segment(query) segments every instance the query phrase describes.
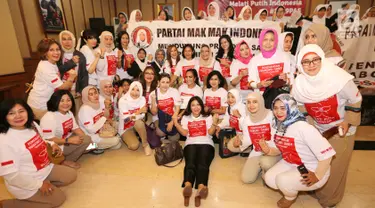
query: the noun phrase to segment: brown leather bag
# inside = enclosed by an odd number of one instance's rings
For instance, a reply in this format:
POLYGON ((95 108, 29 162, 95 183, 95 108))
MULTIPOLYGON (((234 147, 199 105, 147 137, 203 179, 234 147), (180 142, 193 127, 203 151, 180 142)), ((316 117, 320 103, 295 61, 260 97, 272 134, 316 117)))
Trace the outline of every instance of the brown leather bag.
POLYGON ((52 150, 52 146, 48 143, 47 144, 47 150, 49 159, 51 163, 56 164, 60 164, 65 160, 65 156, 63 155, 62 155, 58 157, 55 154, 52 150))
POLYGON ((172 141, 172 142, 166 145, 159 147, 155 148, 155 160, 156 162, 159 166, 162 165, 166 167, 174 167, 181 163, 183 159, 183 151, 182 147, 179 142, 175 141, 172 141), (180 159, 179 163, 175 164, 177 165, 169 166, 165 164, 178 160, 180 159))
POLYGON ((328 140, 330 139, 335 135, 339 133, 338 128, 339 127, 334 126, 336 127, 333 127, 327 130, 322 133, 322 136, 328 140))

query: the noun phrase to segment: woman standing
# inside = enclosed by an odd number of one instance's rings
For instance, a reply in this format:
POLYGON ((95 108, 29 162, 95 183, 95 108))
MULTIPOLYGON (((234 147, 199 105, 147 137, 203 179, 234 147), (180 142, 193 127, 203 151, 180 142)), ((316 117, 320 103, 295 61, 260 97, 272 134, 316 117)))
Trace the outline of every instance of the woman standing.
POLYGON ((225 80, 221 73, 217 71, 212 71, 207 77, 207 88, 204 92, 203 101, 205 105, 205 109, 204 107, 205 112, 213 114, 217 114, 222 115, 221 118, 222 118, 226 111, 228 105, 227 102, 227 85, 225 80))
POLYGON ((309 191, 318 190, 325 185, 330 175, 330 163, 336 152, 324 137, 311 125, 306 122, 303 114, 298 109, 296 100, 288 94, 281 94, 273 101, 272 108, 274 116, 273 128, 277 131, 273 139, 278 149, 271 147, 264 143, 263 145, 267 155, 272 155, 281 152, 283 158, 279 162, 266 172, 265 177, 266 184, 271 188, 280 190, 284 195, 277 203, 278 207, 285 208, 289 208, 296 200, 299 191, 309 191))
POLYGON ((194 20, 196 19, 192 10, 190 7, 184 7, 182 11, 182 21, 189 21, 194 20))
POLYGON ((175 82, 179 79, 178 78, 175 74, 176 70, 176 67, 180 60, 180 56, 178 52, 177 47, 174 45, 169 45, 167 49, 167 58, 165 64, 165 66, 163 66, 164 71, 161 71, 161 73, 165 73, 170 74, 172 80, 171 85, 173 87, 179 84, 175 82))
POLYGON ((204 44, 201 46, 200 57, 197 61, 196 64, 197 65, 193 68, 197 69, 197 70, 199 77, 199 81, 202 86, 206 86, 206 79, 208 74, 213 71, 213 70, 218 71, 221 73, 221 68, 219 62, 218 62, 213 58, 213 54, 211 49, 208 45, 204 44))
POLYGON ((140 75, 145 69, 148 64, 152 59, 152 55, 150 56, 146 59, 146 50, 142 48, 141 47, 138 51, 137 56, 135 60, 131 65, 130 69, 127 71, 129 75, 133 77, 134 80, 138 80, 140 75))
POLYGON ((297 57, 297 66, 301 73, 296 79, 294 86, 292 90, 292 94, 299 103, 303 103, 309 115, 314 119, 314 123, 317 129, 322 133, 333 128, 338 128, 340 133, 333 136, 334 137, 328 140, 337 153, 336 157, 332 161, 331 177, 323 188, 316 192, 320 204, 324 207, 335 206, 343 198, 350 159, 353 150, 356 127, 360 124, 361 118, 361 105, 362 97, 357 87, 353 81, 354 77, 325 58, 324 51, 318 46, 314 44, 310 44, 303 47, 297 57))
POLYGON ((141 22, 143 18, 142 12, 138 9, 134 10, 133 10, 130 15, 129 24, 132 23, 141 22))
POLYGON ((220 8, 218 4, 218 3, 215 2, 211 2, 207 7, 207 13, 208 15, 207 20, 212 21, 220 20, 220 8))
POLYGON ((241 174, 241 179, 243 183, 250 184, 255 182, 259 176, 261 172, 265 173, 267 171, 280 160, 279 154, 275 154, 267 155, 268 150, 266 146, 275 147, 274 141, 272 140, 273 130, 271 127, 273 116, 272 112, 265 108, 264 97, 258 92, 252 92, 247 96, 246 105, 246 114, 241 121, 240 126, 243 134, 231 139, 228 144, 229 150, 233 152, 242 152, 249 148, 250 145, 254 145, 243 168, 241 174))
POLYGON ((266 9, 260 9, 254 17, 254 20, 259 20, 263 22, 267 20, 268 14, 268 10, 266 9))
POLYGON ((80 164, 76 162, 86 150, 91 142, 91 138, 84 133, 79 127, 76 122, 74 115, 70 109, 74 109, 75 103, 72 95, 69 91, 65 90, 58 90, 52 95, 50 99, 47 103, 49 113, 48 111, 43 117, 40 122, 40 126, 42 130, 43 134, 42 133, 43 139, 51 141, 59 145, 66 159, 60 164, 76 169, 80 168, 80 164))
POLYGON ((176 83, 175 82, 178 77, 182 77, 184 81, 185 80, 186 72, 187 70, 195 67, 196 63, 195 55, 196 57, 195 51, 192 45, 190 44, 186 44, 183 48, 182 53, 183 59, 178 62, 176 68, 175 75, 177 76, 172 77, 172 83, 176 83))
MULTIPOLYGON (((46 142, 41 137, 42 132, 38 124, 33 121, 34 117, 31 108, 22 100, 6 100, 1 102, 0 109, 0 176, 4 177, 6 188, 13 195, 15 199, 8 199, 0 202, 0 207, 9 207, 48 208, 57 207, 63 204, 66 198, 65 194, 57 187, 69 185, 76 180, 77 174, 74 169, 64 166, 52 164, 48 158, 46 142)), ((49 142, 52 147, 52 151, 58 156, 62 155, 61 149, 53 142, 49 142)))
POLYGON ((230 77, 231 77, 230 73, 230 69, 232 62, 234 59, 234 46, 230 37, 231 36, 224 34, 226 35, 222 35, 219 39, 219 49, 216 55, 216 59, 220 64, 222 74, 227 81, 227 83, 230 83, 230 77))
POLYGON ((170 21, 168 17, 168 16, 167 12, 163 9, 164 10, 160 10, 158 14, 158 16, 156 20, 161 21, 170 21))
POLYGON ((30 92, 27 102, 30 106, 35 116, 35 119, 40 120, 48 110, 47 109, 47 102, 50 98, 53 93, 56 89, 70 90, 74 82, 77 75, 76 71, 72 70, 68 70, 69 77, 65 83, 60 79, 60 75, 59 70, 57 64, 61 57, 61 47, 59 43, 52 39, 45 38, 39 42, 38 47, 38 52, 40 55, 41 59, 36 70, 35 77, 32 90, 30 92))
POLYGON ((184 172, 184 178, 182 186, 183 187, 184 205, 189 207, 189 201, 192 194, 192 188, 195 183, 195 189, 198 189, 195 198, 195 206, 199 207, 201 203, 201 199, 205 199, 208 195, 208 184, 210 165, 215 155, 215 151, 214 144, 212 140, 212 135, 214 134, 218 121, 218 116, 213 117, 205 113, 202 100, 199 97, 195 96, 190 99, 186 110, 186 114, 182 119, 180 125, 177 117, 173 117, 174 124, 182 136, 186 136, 186 140, 184 150, 185 165, 184 172))
POLYGON ((151 62, 151 66, 155 69, 158 74, 160 73, 164 73, 162 72, 166 70, 162 67, 165 67, 165 59, 166 57, 165 52, 164 50, 159 48, 159 49, 156 50, 155 55, 155 61, 151 62))
POLYGON ((86 60, 86 66, 89 76, 89 85, 92 85, 97 86, 98 84, 98 77, 96 73, 96 68, 99 61, 100 57, 104 55, 104 49, 97 50, 93 50, 97 47, 97 35, 94 31, 90 30, 85 30, 81 33, 81 37, 79 41, 80 43, 76 45, 78 46, 79 44, 79 49, 81 53, 85 56, 86 60))
POLYGON ((148 110, 146 100, 143 96, 142 87, 141 83, 135 80, 130 86, 128 93, 120 99, 119 104, 120 115, 119 128, 119 133, 122 139, 129 149, 134 151, 138 149, 140 144, 137 135, 138 134, 141 140, 144 151, 147 156, 151 155, 152 151, 148 143, 147 138, 147 134, 145 126, 143 119, 148 110))
POLYGON ((286 18, 285 16, 286 10, 284 6, 278 6, 276 10, 274 11, 273 20, 273 21, 283 23, 283 26, 287 24, 288 20, 287 16, 286 18))
POLYGON ((224 17, 225 21, 232 21, 236 20, 236 13, 235 9, 231 6, 227 6, 229 7, 226 7, 224 14, 224 17))
POLYGON ((241 10, 241 11, 237 19, 237 21, 251 21, 252 19, 252 10, 250 6, 244 6, 241 10))
POLYGON ((108 31, 103 31, 100 36, 100 41, 99 48, 96 49, 97 53, 98 52, 104 51, 104 54, 101 55, 99 60, 97 64, 96 70, 98 77, 98 79, 99 85, 101 80, 109 80, 113 81, 114 78, 116 74, 117 66, 117 54, 113 51, 115 47, 112 33, 108 31))
POLYGON ((236 59, 234 60, 233 61, 230 67, 230 74, 231 76, 230 81, 231 85, 240 91, 241 96, 244 101, 249 93, 252 92, 249 87, 248 84, 249 68, 252 55, 251 51, 248 45, 245 41, 241 41, 241 42, 237 44, 235 50, 234 55, 236 59))
POLYGON ((119 24, 117 30, 116 28, 116 33, 120 39, 119 33, 120 35, 120 32, 125 32, 128 27, 128 17, 126 13, 124 12, 119 12, 118 16, 119 24))
POLYGON ((120 79, 132 79, 132 77, 127 72, 131 67, 135 59, 134 52, 134 48, 129 46, 129 40, 130 42, 129 34, 125 31, 121 31, 118 35, 117 42, 118 40, 118 46, 114 51, 115 54, 117 54, 117 72, 116 74, 120 76, 120 79))
POLYGON ((296 73, 296 64, 295 57, 291 52, 294 40, 294 34, 291 32, 284 32, 279 35, 278 50, 286 53, 289 58, 290 62, 290 73, 293 75, 297 74, 296 73))

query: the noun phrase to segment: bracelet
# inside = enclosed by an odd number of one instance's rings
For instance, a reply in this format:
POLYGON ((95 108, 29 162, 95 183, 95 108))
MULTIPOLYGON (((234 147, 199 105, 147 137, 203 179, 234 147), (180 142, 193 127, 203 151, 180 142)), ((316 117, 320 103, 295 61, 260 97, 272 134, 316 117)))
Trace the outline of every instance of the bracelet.
POLYGON ((68 140, 68 138, 66 138, 65 141, 64 145, 65 143, 65 145, 69 145, 68 140))

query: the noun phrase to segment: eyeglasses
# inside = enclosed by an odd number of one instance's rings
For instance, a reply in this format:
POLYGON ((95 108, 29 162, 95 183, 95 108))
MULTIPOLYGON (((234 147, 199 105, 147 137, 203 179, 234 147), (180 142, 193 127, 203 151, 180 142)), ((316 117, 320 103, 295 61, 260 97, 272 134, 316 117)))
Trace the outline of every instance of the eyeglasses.
POLYGON ((315 65, 322 63, 321 62, 321 58, 314 58, 311 60, 306 59, 301 61, 301 64, 304 66, 310 66, 311 62, 312 63, 315 65))

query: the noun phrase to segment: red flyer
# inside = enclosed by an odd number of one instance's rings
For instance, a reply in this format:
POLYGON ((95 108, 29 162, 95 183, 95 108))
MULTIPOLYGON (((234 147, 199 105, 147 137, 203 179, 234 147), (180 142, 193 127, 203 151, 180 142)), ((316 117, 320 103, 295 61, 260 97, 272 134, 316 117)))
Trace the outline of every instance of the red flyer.
POLYGON ((248 130, 250 137, 251 141, 254 146, 255 151, 261 151, 261 148, 259 144, 259 142, 263 137, 266 141, 270 141, 271 137, 271 128, 270 124, 259 124, 261 125, 248 126, 248 130))
POLYGON ((189 136, 191 137, 206 136, 207 132, 206 120, 200 120, 200 121, 196 121, 188 122, 188 124, 189 136))
POLYGON ((340 119, 340 117, 338 113, 338 100, 336 95, 333 96, 324 100, 320 102, 316 103, 305 104, 306 109, 309 115, 313 117, 316 122, 320 124, 328 124, 332 122, 336 121, 340 119))

